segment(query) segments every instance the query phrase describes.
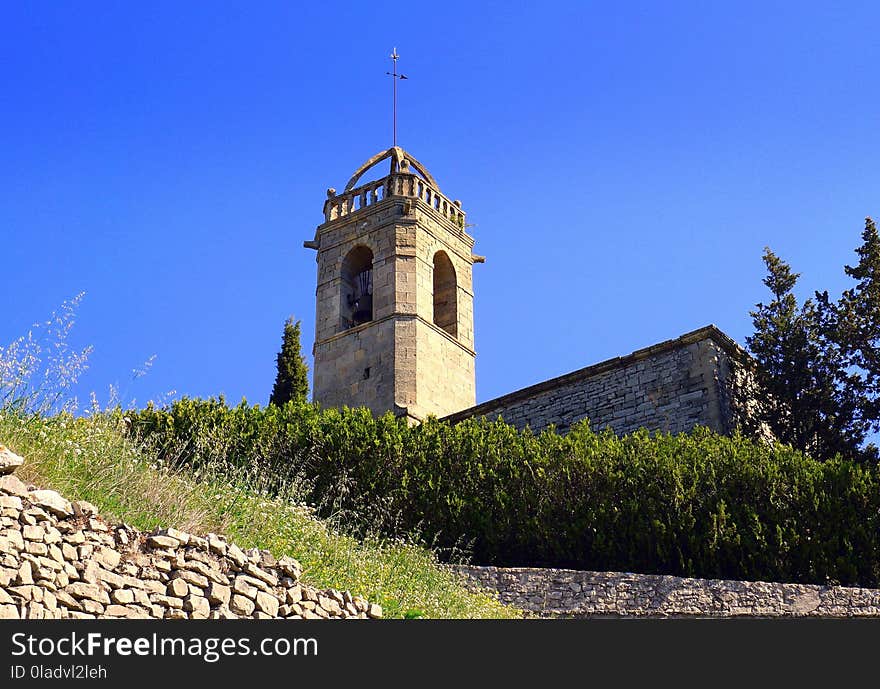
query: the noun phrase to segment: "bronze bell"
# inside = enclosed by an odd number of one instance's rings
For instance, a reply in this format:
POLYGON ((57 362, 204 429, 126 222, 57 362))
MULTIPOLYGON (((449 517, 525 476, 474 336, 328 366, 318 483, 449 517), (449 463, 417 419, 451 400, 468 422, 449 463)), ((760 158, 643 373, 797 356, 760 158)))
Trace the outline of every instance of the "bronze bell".
POLYGON ((367 294, 359 297, 354 303, 354 313, 352 319, 356 326, 368 322, 372 319, 372 295, 367 294))
POLYGON ((357 325, 368 322, 372 320, 372 269, 367 269, 358 274, 356 278, 357 296, 353 305, 354 313, 352 319, 356 326, 357 325))

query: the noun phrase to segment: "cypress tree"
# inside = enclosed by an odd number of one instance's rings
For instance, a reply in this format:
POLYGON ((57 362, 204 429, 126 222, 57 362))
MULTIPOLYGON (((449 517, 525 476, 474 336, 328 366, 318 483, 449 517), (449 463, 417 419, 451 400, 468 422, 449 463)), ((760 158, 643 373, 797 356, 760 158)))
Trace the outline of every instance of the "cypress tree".
POLYGON ((873 451, 860 448, 869 429, 865 407, 864 386, 849 364, 851 356, 842 336, 848 329, 841 304, 830 303, 827 292, 815 292, 815 299, 807 299, 801 306, 792 292, 800 276, 767 247, 763 258, 769 275, 763 281, 774 297, 768 304, 759 303, 751 314, 756 332, 745 340, 758 365, 758 379, 765 393, 762 420, 778 439, 818 459, 828 459, 838 453, 852 459, 867 459, 873 451))
POLYGON ((857 281, 854 287, 843 292, 837 306, 839 338, 855 385, 859 386, 862 397, 862 410, 865 421, 873 431, 880 431, 880 236, 873 218, 867 217, 862 235, 862 245, 856 250, 859 260, 856 266, 844 266, 844 272, 851 278, 857 281))
POLYGON ((308 394, 308 368, 301 351, 300 337, 301 325, 299 320, 294 323, 293 318, 289 317, 285 322, 281 349, 277 356, 277 374, 269 404, 280 406, 291 400, 306 402, 308 394))
POLYGON ((754 334, 746 339, 747 346, 758 364, 759 383, 767 395, 764 401, 764 420, 778 439, 801 449, 805 432, 797 426, 803 422, 803 415, 798 403, 799 393, 809 387, 804 352, 807 338, 804 323, 800 318, 798 303, 792 291, 800 276, 766 246, 763 258, 768 273, 763 282, 769 289, 773 297, 769 304, 757 303, 755 311, 750 312, 755 330, 754 334))

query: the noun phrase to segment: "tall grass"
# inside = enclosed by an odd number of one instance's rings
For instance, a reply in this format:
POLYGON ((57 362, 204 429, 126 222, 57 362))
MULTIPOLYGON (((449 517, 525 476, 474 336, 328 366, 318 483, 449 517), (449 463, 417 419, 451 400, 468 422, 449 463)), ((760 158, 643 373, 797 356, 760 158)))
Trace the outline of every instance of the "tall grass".
POLYGON ((73 298, 63 302, 59 310, 53 313, 48 320, 33 324, 26 335, 21 336, 4 346, 0 346, 0 409, 32 418, 75 408, 77 401, 69 395, 70 390, 87 367, 87 363, 92 347, 77 351, 70 346, 68 339, 75 322, 76 310, 84 296, 83 292, 73 298))
POLYGON ((0 441, 27 459, 18 476, 42 487, 52 488, 69 497, 93 502, 104 515, 144 530, 169 525, 196 533, 221 532, 241 546, 265 548, 277 556, 289 555, 301 561, 304 581, 318 587, 350 590, 382 605, 388 617, 471 618, 518 618, 522 612, 503 606, 487 595, 470 593, 456 574, 440 563, 434 552, 402 539, 384 539, 371 531, 356 538, 346 533, 346 513, 337 513, 333 520, 318 520, 312 509, 301 505, 302 488, 293 482, 270 498, 256 473, 220 474, 203 465, 197 472, 168 467, 148 446, 131 438, 119 409, 76 416, 75 401, 66 394, 86 365, 88 350, 76 351, 65 345, 78 299, 66 304, 61 314, 47 322, 56 325, 45 342, 30 334, 0 349, 0 441))

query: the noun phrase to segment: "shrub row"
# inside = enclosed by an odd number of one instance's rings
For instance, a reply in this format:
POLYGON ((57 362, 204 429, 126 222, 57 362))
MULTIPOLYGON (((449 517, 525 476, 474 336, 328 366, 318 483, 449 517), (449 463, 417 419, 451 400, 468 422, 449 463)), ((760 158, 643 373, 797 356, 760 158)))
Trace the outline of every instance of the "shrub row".
POLYGON ((361 525, 378 526, 388 535, 415 534, 442 550, 468 544, 474 562, 504 566, 546 566, 738 579, 873 586, 880 584, 880 486, 877 468, 837 459, 819 463, 784 445, 767 446, 739 436, 723 437, 703 428, 681 435, 638 433, 619 438, 610 432, 595 433, 584 422, 566 434, 520 432, 501 421, 469 420, 453 426, 432 418, 413 428, 389 414, 376 419, 365 409, 319 410, 309 404, 229 407, 221 400, 182 399, 165 408, 127 412, 133 430, 157 446, 164 461, 197 471, 209 469, 248 476, 275 494, 296 486, 298 496, 314 504, 322 515, 358 515, 361 525))

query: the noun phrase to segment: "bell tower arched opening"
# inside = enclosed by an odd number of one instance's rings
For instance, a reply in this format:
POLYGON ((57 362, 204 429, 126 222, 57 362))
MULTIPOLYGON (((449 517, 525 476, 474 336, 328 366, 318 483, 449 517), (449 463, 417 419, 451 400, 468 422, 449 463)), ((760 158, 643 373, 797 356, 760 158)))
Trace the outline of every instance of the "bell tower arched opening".
POLYGON ((472 266, 483 258, 472 253, 474 239, 468 235, 462 203, 446 196, 425 167, 404 150, 394 146, 373 156, 357 169, 340 194, 330 187, 323 205, 323 221, 304 246, 317 252, 316 324, 314 348, 313 400, 324 407, 366 407, 378 415, 390 412, 416 422, 432 415, 440 417, 475 405, 472 266), (385 168, 386 176, 376 178, 377 165, 385 168))
POLYGON ((359 245, 350 251, 346 256, 342 265, 341 277, 340 332, 373 320, 373 284, 372 279, 373 253, 367 246, 359 245))
POLYGON ((457 338, 458 332, 457 285, 454 266, 446 253, 442 250, 435 253, 433 261, 433 323, 453 336, 457 338))

